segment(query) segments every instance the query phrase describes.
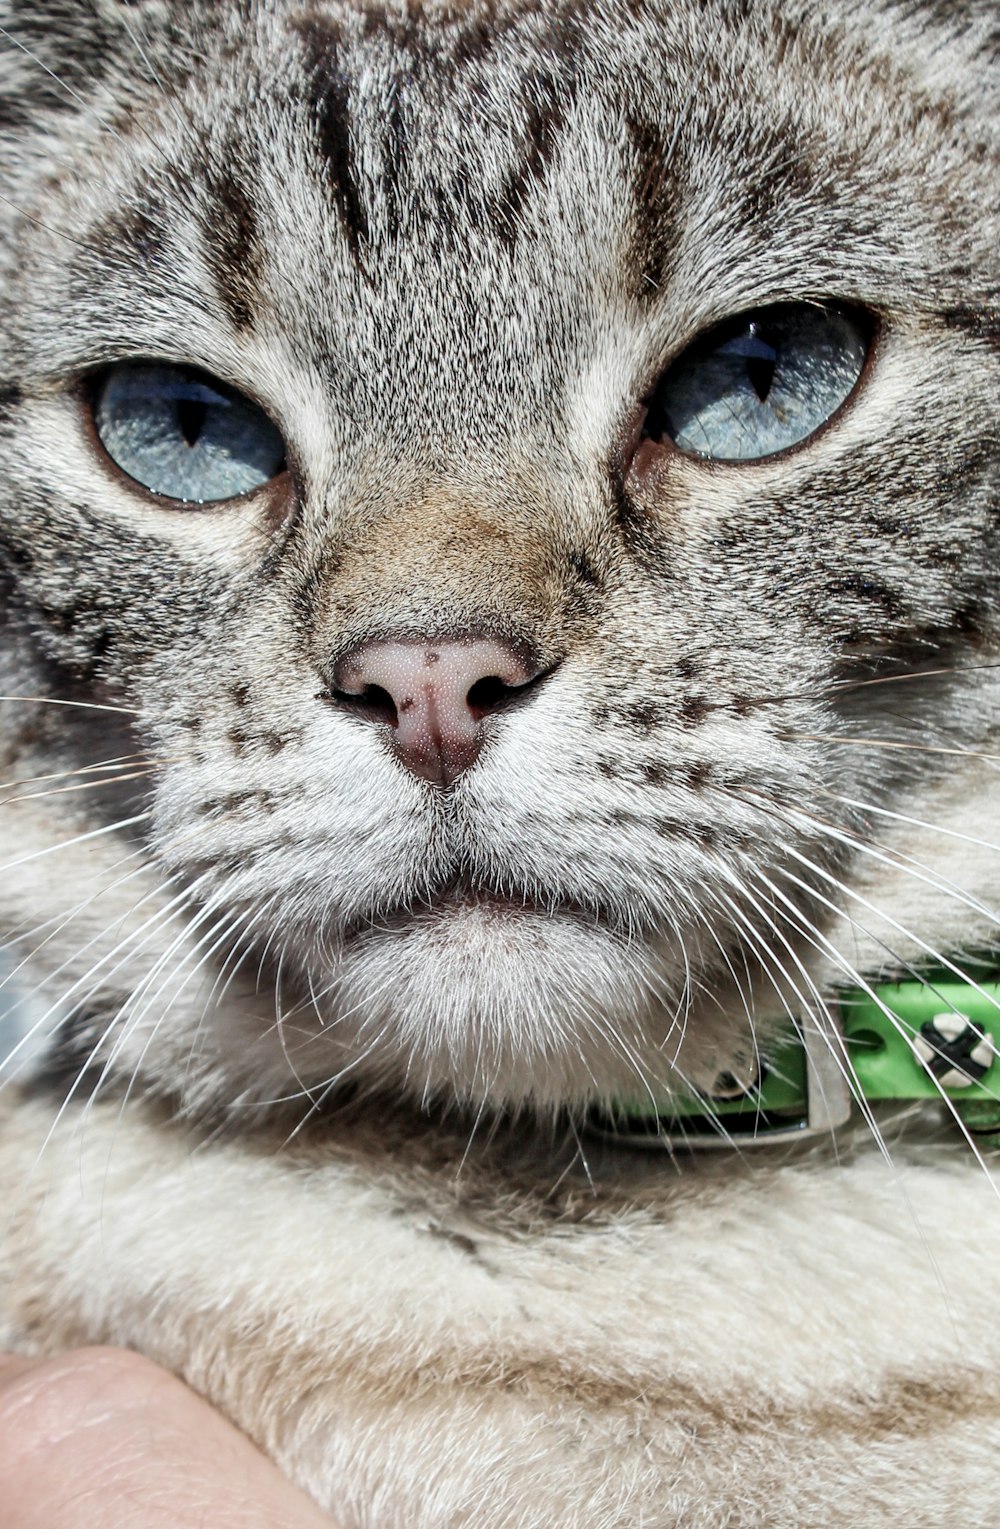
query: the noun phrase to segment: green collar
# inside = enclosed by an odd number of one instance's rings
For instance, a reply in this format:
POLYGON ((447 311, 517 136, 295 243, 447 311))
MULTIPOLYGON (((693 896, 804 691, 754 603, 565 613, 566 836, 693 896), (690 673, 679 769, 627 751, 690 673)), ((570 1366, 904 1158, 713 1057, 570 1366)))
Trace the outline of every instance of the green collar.
POLYGON ((781 1035, 769 1049, 754 1083, 734 1096, 697 1096, 660 1102, 653 1097, 620 1105, 598 1122, 603 1132, 635 1145, 701 1148, 745 1147, 828 1133, 857 1115, 870 1115, 872 1102, 944 1100, 963 1136, 1000 1135, 1000 977, 993 962, 981 979, 960 980, 951 972, 869 988, 842 991, 822 1030, 813 1020, 781 1035))

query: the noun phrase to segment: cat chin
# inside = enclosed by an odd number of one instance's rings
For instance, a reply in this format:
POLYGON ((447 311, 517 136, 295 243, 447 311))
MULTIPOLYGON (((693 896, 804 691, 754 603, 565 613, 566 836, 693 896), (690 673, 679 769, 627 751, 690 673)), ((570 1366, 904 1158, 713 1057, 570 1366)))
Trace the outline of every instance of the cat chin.
POLYGON ((630 940, 571 905, 549 912, 485 897, 457 901, 421 916, 399 917, 347 938, 331 968, 308 971, 306 985, 317 1026, 299 1042, 284 1037, 293 1069, 314 1086, 328 1086, 336 1076, 374 1083, 418 1100, 547 1111, 684 1086, 677 1067, 703 1075, 718 1050, 718 1023, 687 1028, 685 957, 673 941, 630 940))

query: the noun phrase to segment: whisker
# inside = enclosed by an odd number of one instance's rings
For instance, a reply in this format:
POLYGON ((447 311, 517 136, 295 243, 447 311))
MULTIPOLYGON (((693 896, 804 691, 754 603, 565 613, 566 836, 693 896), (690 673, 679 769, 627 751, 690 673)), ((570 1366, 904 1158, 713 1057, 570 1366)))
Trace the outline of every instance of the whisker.
POLYGON ((1000 662, 981 663, 945 666, 871 677, 863 680, 836 682, 829 687, 828 693, 836 694, 857 689, 916 681, 922 679, 992 670, 1000 668, 1000 662))
MULTIPOLYGON (((167 88, 154 66, 147 50, 125 16, 121 13, 119 18, 122 26, 133 45, 150 78, 159 90, 181 132, 183 138, 187 133, 189 125, 180 112, 177 93, 167 88)), ((130 0, 125 0, 124 10, 130 8, 130 0)))
MULTIPOLYGON (((204 952, 179 985, 174 985, 178 972, 205 944, 216 936, 227 915, 222 911, 216 921, 198 943, 176 963, 173 970, 168 969, 155 993, 151 994, 138 1012, 129 1015, 88 1104, 89 1108, 131 1036, 137 1032, 153 1007, 157 1005, 167 987, 172 987, 169 999, 157 1016, 132 1067, 119 1112, 120 1122, 154 1041, 178 999, 207 963, 228 934, 228 929, 204 952)), ((158 959, 150 975, 168 965, 169 956, 189 940, 208 909, 208 904, 197 916, 189 921, 172 944, 166 958, 158 959)), ((136 993, 144 991, 141 986, 136 993)))
POLYGON ((816 1004, 805 997, 796 979, 790 975, 784 963, 774 952, 763 937, 744 916, 732 900, 723 894, 725 902, 734 916, 738 918, 771 979, 775 992, 793 1026, 797 1028, 803 1017, 811 1022, 816 1033, 827 1038, 827 1044, 861 1111, 884 1158, 890 1162, 888 1149, 868 1104, 861 1093, 846 1057, 838 1058, 833 1045, 826 1001, 796 951, 772 918, 748 889, 742 888, 742 893, 747 896, 764 923, 778 939, 816 1004), (794 1014, 782 989, 770 969, 773 964, 786 987, 798 1000, 802 1010, 801 1016, 794 1014))
MULTIPOLYGON (((108 891, 118 887, 146 870, 143 864, 113 881, 110 888, 101 888, 69 911, 31 952, 10 968, 0 982, 0 989, 15 981, 24 969, 31 966, 48 943, 62 934, 79 913, 108 891)), ((29 1048, 37 1038, 45 1033, 45 1026, 65 1000, 61 994, 59 999, 31 1024, 14 1045, 0 1057, 0 1089, 4 1086, 3 1075, 12 1061, 29 1048)), ((106 929, 93 936, 91 940, 74 952, 39 983, 25 991, 20 991, 16 1002, 21 1005, 34 999, 53 982, 67 966, 78 959, 90 946, 106 936, 110 930, 106 929)), ((116 863, 123 864, 134 858, 143 851, 137 851, 116 863)), ((44 928, 55 921, 50 919, 38 928, 44 928)), ((144 897, 134 907, 141 906, 144 897)), ((154 890, 145 897, 156 895, 154 890)))
MULTIPOLYGON (((791 850, 791 855, 809 871, 820 876, 838 892, 859 903, 877 918, 883 920, 908 940, 912 941, 937 965, 949 971, 962 983, 969 986, 989 1005, 1000 1012, 1000 1002, 980 986, 968 972, 959 967, 954 961, 874 904, 862 894, 801 853, 791 850)), ((838 913, 842 911, 838 905, 821 893, 815 885, 811 886, 786 868, 781 868, 780 874, 800 886, 812 897, 819 900, 833 912, 838 913)), ((904 961, 899 964, 910 966, 904 961)))
POLYGON ((151 767, 118 774, 106 779, 99 779, 67 786, 57 787, 47 790, 21 793, 0 799, 0 808, 20 802, 44 799, 55 796, 95 790, 105 789, 126 782, 150 777, 153 773, 151 767))
POLYGON ((788 731, 781 734, 786 740, 851 745, 871 748, 994 761, 1000 760, 1000 754, 959 747, 940 746, 894 740, 863 737, 836 733, 826 734, 788 731))
MULTIPOLYGON (((904 1033, 897 1019, 878 998, 854 967, 842 957, 812 921, 775 885, 769 882, 774 895, 784 904, 787 911, 784 915, 815 948, 831 956, 838 964, 850 983, 867 991, 900 1034, 904 1033)), ((853 1067, 848 1057, 846 1044, 837 1031, 833 1034, 825 1027, 820 1036, 847 1081, 880 1150, 890 1167, 894 1167, 883 1132, 875 1119, 871 1105, 861 1097, 853 1067)), ((947 1306, 954 1326, 958 1328, 938 1262, 904 1180, 896 1173, 896 1181, 947 1306)), ((986 1168, 980 1155, 973 1145, 974 1154, 981 1167, 986 1168)), ((944 1091, 934 1078, 939 1093, 944 1097, 944 1091)), ((1000 1194, 995 1185, 994 1192, 1000 1194)), ((969 1139, 968 1132, 962 1132, 969 1139)))
MULTIPOLYGON (((70 999, 75 999, 74 1009, 89 1003, 97 989, 113 980, 123 965, 142 949, 161 918, 172 917, 175 909, 189 894, 191 889, 186 888, 158 909, 135 930, 123 937, 53 1002, 34 1028, 38 1029, 68 1004, 70 999), (132 950, 128 949, 136 939, 140 942, 132 950), (87 983, 92 985, 81 993, 87 983), (116 963, 108 968, 109 961, 116 963)), ((84 945, 73 952, 52 972, 48 973, 41 984, 25 996, 29 998, 48 987, 69 967, 93 946, 106 938, 121 916, 117 914, 112 923, 96 933, 84 945)), ((175 875, 148 892, 134 904, 133 913, 152 898, 163 893, 177 879, 175 875)))
MULTIPOLYGON (((78 1070, 77 1074, 62 1100, 36 1156, 34 1168, 30 1172, 36 1171, 81 1085, 90 1074, 98 1055, 118 1024, 119 1014, 112 1016, 104 1026, 90 1051, 78 1070)), ((55 1009, 64 1004, 73 991, 92 975, 93 969, 66 993, 59 996, 55 1009)), ((143 928, 154 926, 157 919, 167 916, 173 905, 169 902, 166 908, 158 910, 143 928)), ((102 960, 112 959, 115 953, 129 943, 131 937, 126 937, 115 950, 102 960)), ((100 1087, 107 1073, 107 1067, 98 1079, 96 1087, 100 1087)), ((95 1097, 93 1093, 87 1107, 91 1105, 95 1097)))
MULTIPOLYGON (((799 807, 790 808, 785 812, 777 811, 770 805, 763 808, 787 826, 799 826, 803 823, 810 829, 819 829, 827 838, 892 869, 901 871, 937 891, 944 892, 962 905, 994 922, 1000 922, 1000 914, 947 878, 939 876, 929 867, 909 854, 875 840, 863 839, 846 828, 799 807)), ((757 797, 757 793, 746 792, 745 795, 757 797)))
POLYGON ((140 716, 139 711, 135 708, 105 703, 87 702, 47 696, 13 694, 15 695, 0 695, 0 703, 10 703, 15 704, 30 703, 113 713, 130 716, 140 716))
POLYGON ((137 754, 117 756, 104 761, 57 771, 50 771, 39 775, 22 777, 13 776, 4 781, 0 781, 0 791, 65 779, 81 775, 110 772, 113 780, 114 772, 136 768, 141 765, 154 765, 160 761, 155 757, 137 754))
MULTIPOLYGON (((942 956, 930 945, 874 904, 856 889, 839 879, 834 874, 791 846, 787 846, 787 853, 806 868, 886 922, 920 947, 933 959, 949 970, 960 980, 978 988, 980 994, 1000 1010, 1000 1005, 975 984, 972 978, 949 958, 942 956)), ((929 875, 921 874, 910 866, 844 834, 838 836, 833 828, 827 828, 830 837, 840 837, 852 848, 871 854, 873 858, 894 868, 903 869, 906 873, 938 890, 949 892, 957 901, 983 914, 995 923, 1000 922, 1000 915, 952 884, 929 875)))
POLYGON ((868 803, 828 790, 820 790, 818 793, 857 809, 866 814, 870 813, 913 826, 986 849, 1000 852, 1000 844, 938 824, 934 824, 908 814, 891 810, 873 803, 868 803))
POLYGON ((0 867, 0 874, 5 874, 10 871, 34 862, 50 854, 58 853, 63 850, 127 828, 148 820, 152 816, 148 810, 131 817, 87 831, 12 860, 0 867))

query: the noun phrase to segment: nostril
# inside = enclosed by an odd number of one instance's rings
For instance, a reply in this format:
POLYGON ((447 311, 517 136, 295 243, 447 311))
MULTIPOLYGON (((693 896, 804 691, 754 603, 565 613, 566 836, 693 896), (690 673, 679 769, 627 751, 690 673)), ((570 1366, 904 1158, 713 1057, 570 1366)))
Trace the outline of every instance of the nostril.
POLYGON ((483 677, 473 684, 467 693, 466 703, 477 719, 503 705, 504 701, 512 692, 512 688, 497 676, 483 677))
MULTIPOLYGON (((365 720, 384 723, 398 728, 399 717, 396 704, 387 690, 375 684, 370 684, 358 693, 352 693, 333 687, 329 693, 331 699, 340 706, 365 720)), ((401 706, 405 706, 405 702, 401 702, 401 706)))
POLYGON ((466 695, 466 704, 477 721, 488 715, 504 709, 533 690, 544 676, 539 673, 519 683, 510 683, 497 676, 486 676, 479 679, 471 686, 466 695))

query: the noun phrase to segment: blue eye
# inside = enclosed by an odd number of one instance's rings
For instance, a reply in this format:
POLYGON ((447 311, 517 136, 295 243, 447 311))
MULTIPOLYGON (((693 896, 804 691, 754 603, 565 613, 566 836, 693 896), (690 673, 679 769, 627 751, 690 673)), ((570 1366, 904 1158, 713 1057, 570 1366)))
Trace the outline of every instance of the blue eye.
POLYGON ((770 307, 734 319, 700 337, 674 362, 651 397, 644 434, 655 441, 667 437, 684 452, 718 461, 738 462, 763 458, 804 440, 823 425, 852 392, 863 370, 869 346, 870 326, 862 317, 831 307, 800 303, 770 307))
POLYGON ((148 363, 127 363, 114 366, 104 376, 95 395, 94 417, 97 433, 107 453, 123 472, 157 495, 186 502, 203 503, 231 499, 268 482, 285 468, 285 448, 280 434, 260 408, 219 381, 182 366, 148 363))

